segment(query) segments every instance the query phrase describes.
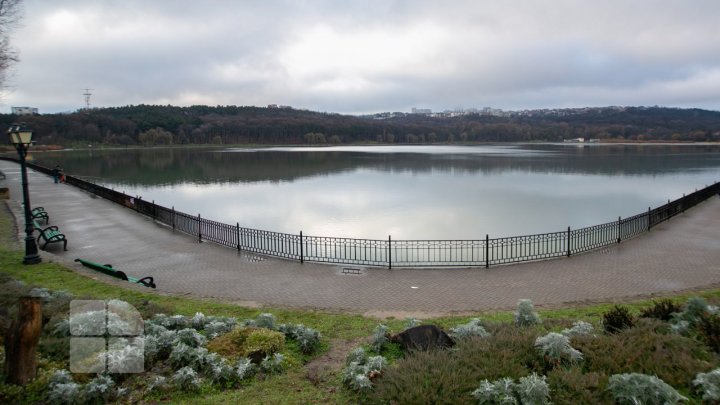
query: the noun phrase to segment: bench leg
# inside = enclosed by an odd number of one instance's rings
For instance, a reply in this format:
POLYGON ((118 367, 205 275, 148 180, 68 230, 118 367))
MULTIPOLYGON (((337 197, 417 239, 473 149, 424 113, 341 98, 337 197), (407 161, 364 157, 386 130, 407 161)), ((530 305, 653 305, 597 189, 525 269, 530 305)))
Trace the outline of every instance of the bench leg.
POLYGON ((64 250, 67 251, 67 241, 66 239, 62 242, 64 242, 64 250))

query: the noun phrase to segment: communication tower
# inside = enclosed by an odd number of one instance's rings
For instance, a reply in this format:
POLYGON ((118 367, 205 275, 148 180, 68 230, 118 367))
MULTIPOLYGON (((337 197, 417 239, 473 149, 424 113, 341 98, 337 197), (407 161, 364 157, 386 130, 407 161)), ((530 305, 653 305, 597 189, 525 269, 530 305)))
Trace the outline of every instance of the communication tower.
POLYGON ((94 90, 92 89, 87 88, 83 90, 86 91, 83 93, 85 100, 85 109, 88 110, 91 108, 90 100, 91 94, 92 96, 91 90, 94 90))

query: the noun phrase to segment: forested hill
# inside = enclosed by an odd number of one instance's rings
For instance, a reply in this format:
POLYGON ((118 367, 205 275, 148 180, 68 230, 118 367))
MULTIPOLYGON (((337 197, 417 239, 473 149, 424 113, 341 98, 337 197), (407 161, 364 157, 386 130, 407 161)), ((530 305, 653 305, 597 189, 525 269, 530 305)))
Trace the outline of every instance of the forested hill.
POLYGON ((681 109, 654 107, 615 107, 507 112, 495 115, 465 114, 454 116, 435 116, 416 114, 388 113, 362 117, 314 112, 289 108, 274 108, 223 106, 196 106, 186 107, 140 105, 86 110, 70 114, 55 114, 28 116, 0 115, 0 125, 19 121, 26 122, 35 132, 39 144, 71 145, 76 144, 154 145, 163 144, 290 144, 389 143, 420 143, 534 141, 559 141, 572 138, 611 140, 720 141, 720 112, 696 109, 681 109))

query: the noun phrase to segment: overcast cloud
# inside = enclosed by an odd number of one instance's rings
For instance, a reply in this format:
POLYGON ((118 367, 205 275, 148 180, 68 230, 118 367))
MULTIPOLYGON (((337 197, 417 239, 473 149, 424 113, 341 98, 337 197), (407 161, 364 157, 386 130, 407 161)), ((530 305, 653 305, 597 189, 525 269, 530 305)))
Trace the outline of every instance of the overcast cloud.
POLYGON ((407 111, 414 107, 438 110, 489 106, 508 109, 626 105, 653 105, 720 109, 720 0, 593 1, 419 1, 327 1, 25 0, 22 24, 11 36, 22 60, 15 65, 2 98, 0 110, 8 113, 11 106, 33 106, 46 113, 76 110, 84 105, 83 88, 92 88, 91 104, 97 107, 148 104, 266 105, 273 103, 320 111, 352 113, 407 111))

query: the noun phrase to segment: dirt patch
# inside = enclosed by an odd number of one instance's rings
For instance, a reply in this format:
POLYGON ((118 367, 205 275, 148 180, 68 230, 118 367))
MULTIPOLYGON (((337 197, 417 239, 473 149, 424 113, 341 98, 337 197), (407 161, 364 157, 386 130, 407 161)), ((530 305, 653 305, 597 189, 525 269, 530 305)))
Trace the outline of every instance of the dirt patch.
POLYGON ((352 340, 338 339, 330 340, 330 350, 326 353, 311 361, 306 364, 306 378, 312 382, 316 386, 324 384, 335 374, 339 372, 343 368, 346 357, 351 350, 362 343, 366 338, 357 338, 352 340))

